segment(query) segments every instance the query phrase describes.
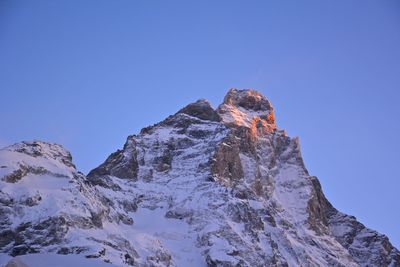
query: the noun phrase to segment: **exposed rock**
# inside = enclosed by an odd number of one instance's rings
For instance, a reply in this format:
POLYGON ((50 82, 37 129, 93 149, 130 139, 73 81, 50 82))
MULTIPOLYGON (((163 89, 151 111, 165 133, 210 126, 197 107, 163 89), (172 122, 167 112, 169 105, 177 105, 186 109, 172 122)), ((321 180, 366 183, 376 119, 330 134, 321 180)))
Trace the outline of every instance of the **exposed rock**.
POLYGON ((28 172, 25 168, 24 165, 23 167, 12 172, 6 175, 2 178, 2 180, 10 183, 14 183, 22 179, 28 172))
POLYGON ((270 102, 260 93, 254 90, 246 90, 230 89, 224 99, 223 104, 231 105, 243 108, 247 110, 268 112, 272 111, 272 106, 270 102))
POLYGON ((0 248, 2 248, 14 241, 15 237, 15 233, 13 231, 9 230, 5 230, 1 232, 0 233, 0 248))
POLYGON ((102 187, 109 188, 115 191, 117 191, 121 189, 119 185, 113 182, 113 179, 106 175, 101 176, 96 174, 96 172, 101 173, 101 168, 100 171, 97 169, 93 171, 92 171, 88 177, 88 182, 93 185, 95 186, 97 185, 102 187))
POLYGON ((125 212, 136 212, 138 208, 138 205, 136 200, 131 201, 129 200, 123 200, 122 203, 123 208, 125 212))
POLYGON ((38 205, 42 198, 40 194, 38 193, 37 193, 34 195, 29 197, 24 200, 24 204, 27 206, 33 206, 38 205))
POLYGON ((211 171, 214 178, 216 180, 227 186, 230 186, 239 181, 243 176, 243 171, 239 154, 240 152, 240 146, 238 142, 233 135, 229 135, 229 136, 222 140, 222 142, 218 147, 212 159, 211 171))
POLYGON ((43 175, 46 174, 56 177, 65 177, 65 175, 56 173, 53 173, 40 166, 38 167, 28 166, 23 164, 19 164, 19 168, 15 170, 10 173, 3 176, 2 180, 6 182, 13 183, 15 183, 19 181, 24 177, 29 174, 43 175))
POLYGON ((72 158, 71 154, 60 145, 58 144, 51 144, 46 142, 38 141, 34 141, 30 142, 24 141, 25 142, 18 143, 12 146, 4 148, 7 150, 10 150, 32 156, 33 157, 43 157, 49 159, 54 159, 71 168, 75 168, 75 166, 72 162, 72 158))
POLYGON ((172 152, 174 149, 174 147, 172 143, 168 143, 166 148, 164 150, 160 156, 154 158, 153 163, 154 169, 160 172, 169 171, 167 170, 171 169, 172 161, 173 155, 172 157, 172 152))
MULTIPOLYGON (((137 180, 137 174, 139 165, 136 156, 136 145, 133 139, 128 138, 128 139, 124 146, 124 150, 119 150, 113 153, 107 158, 105 162, 98 167, 89 172, 88 177, 90 182, 94 178, 109 175, 114 176, 120 178, 137 180), (129 150, 129 156, 126 155, 129 150)), ((99 182, 94 179, 95 183, 99 184, 99 182)))
POLYGON ((208 101, 203 99, 201 99, 193 103, 188 105, 179 111, 177 112, 180 113, 184 113, 194 117, 196 117, 203 120, 215 121, 217 122, 221 120, 217 112, 213 109, 208 101))
POLYGON ((193 215, 193 212, 184 209, 176 208, 177 209, 167 211, 165 215, 166 218, 178 219, 181 220, 189 217, 193 215))
POLYGON ((165 249, 161 248, 162 249, 157 249, 154 254, 147 257, 147 264, 150 266, 167 266, 165 267, 175 266, 175 264, 173 264, 172 257, 165 249))
POLYGON ((273 132, 276 128, 273 107, 267 99, 258 92, 254 90, 245 90, 231 89, 226 95, 222 104, 218 107, 217 111, 225 124, 229 126, 243 126, 252 129, 253 132, 261 131, 266 132, 273 132))

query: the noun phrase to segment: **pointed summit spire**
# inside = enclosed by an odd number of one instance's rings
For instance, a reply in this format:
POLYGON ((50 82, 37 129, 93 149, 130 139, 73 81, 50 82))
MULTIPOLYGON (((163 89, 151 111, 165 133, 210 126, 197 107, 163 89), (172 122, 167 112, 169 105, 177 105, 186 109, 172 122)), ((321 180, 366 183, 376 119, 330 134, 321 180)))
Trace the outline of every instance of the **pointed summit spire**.
POLYGON ((247 110, 256 111, 270 111, 273 109, 271 104, 269 100, 259 92, 255 90, 251 89, 245 89, 241 90, 233 88, 228 91, 225 97, 223 104, 234 105, 232 106, 240 107, 247 110))
POLYGON ((228 91, 228 92, 224 99, 223 103, 218 107, 217 112, 221 117, 223 122, 229 126, 242 126, 253 129, 261 128, 270 132, 276 129, 273 108, 269 100, 258 91, 251 89, 246 89, 240 90, 233 88, 228 91))

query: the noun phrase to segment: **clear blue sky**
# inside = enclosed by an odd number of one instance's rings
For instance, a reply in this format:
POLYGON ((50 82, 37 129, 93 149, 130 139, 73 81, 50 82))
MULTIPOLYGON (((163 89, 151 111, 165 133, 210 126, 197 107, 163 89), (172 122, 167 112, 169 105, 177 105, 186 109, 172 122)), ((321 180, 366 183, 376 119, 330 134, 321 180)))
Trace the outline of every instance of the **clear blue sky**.
POLYGON ((121 1, 39 1, 1 0, 0 5, 0 146, 23 140, 39 139, 60 143, 72 152, 78 168, 86 172, 100 163, 111 153, 122 146, 127 135, 136 133, 143 127, 161 120, 197 98, 208 98, 216 107, 230 87, 258 89, 274 103, 278 127, 286 129, 290 136, 300 136, 304 158, 310 173, 319 177, 328 198, 340 210, 355 216, 366 225, 386 234, 396 246, 400 248, 400 181, 399 177, 400 141, 400 2, 396 0, 288 1, 121 1))

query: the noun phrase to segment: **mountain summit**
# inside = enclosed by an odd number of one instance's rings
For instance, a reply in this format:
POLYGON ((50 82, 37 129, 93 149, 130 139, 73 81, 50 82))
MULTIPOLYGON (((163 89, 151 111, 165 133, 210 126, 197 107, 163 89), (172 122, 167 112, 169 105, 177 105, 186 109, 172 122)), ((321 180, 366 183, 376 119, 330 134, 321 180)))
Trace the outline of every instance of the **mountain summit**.
POLYGON ((324 196, 318 178, 309 175, 302 158, 298 139, 290 137, 276 127, 273 108, 268 99, 256 91, 231 89, 218 109, 213 109, 207 100, 200 100, 188 105, 159 123, 142 129, 139 134, 129 136, 123 148, 111 154, 105 161, 86 176, 76 170, 69 153, 60 146, 37 141, 18 144, 0 150, 0 251, 15 256, 31 253, 78 254, 89 258, 96 258, 120 266, 400 266, 400 252, 392 246, 387 237, 367 228, 353 217, 337 211, 324 196))
POLYGON ((276 129, 273 108, 268 99, 255 90, 243 90, 231 89, 226 95, 222 104, 218 107, 217 111, 226 125, 237 126, 242 126, 250 128, 259 127, 267 128, 270 132, 276 129))

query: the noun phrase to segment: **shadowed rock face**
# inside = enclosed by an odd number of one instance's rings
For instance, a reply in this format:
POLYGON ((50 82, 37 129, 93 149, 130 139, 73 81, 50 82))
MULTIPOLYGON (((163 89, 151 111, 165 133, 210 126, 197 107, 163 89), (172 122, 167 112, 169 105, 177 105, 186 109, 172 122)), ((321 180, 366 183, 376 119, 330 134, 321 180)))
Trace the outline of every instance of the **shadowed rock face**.
POLYGON ((103 164, 91 171, 87 177, 76 171, 72 164, 70 154, 57 145, 22 143, 6 150, 0 150, 0 160, 18 154, 21 160, 16 163, 11 159, 0 164, 0 206, 0 251, 15 255, 34 252, 80 253, 89 258, 100 258, 119 266, 392 266, 400 266, 400 252, 390 244, 387 237, 365 227, 353 217, 337 211, 325 197, 317 177, 310 176, 303 162, 298 138, 291 138, 282 130, 276 128, 272 104, 257 91, 230 89, 220 106, 215 111, 205 99, 190 104, 161 122, 141 130, 140 134, 129 136, 123 148, 110 155, 103 164), (30 178, 37 182, 46 179, 51 187, 44 184, 29 191, 30 178), (41 215, 34 221, 30 210, 41 215))
POLYGON ((113 153, 107 158, 105 162, 98 167, 89 172, 88 179, 93 181, 97 181, 97 178, 109 175, 114 176, 119 178, 130 179, 134 180, 137 179, 138 166, 138 162, 136 158, 136 151, 135 142, 128 138, 123 150, 119 150, 113 153), (129 156, 126 156, 126 151, 129 151, 129 156))
POLYGON ((179 113, 183 113, 204 120, 215 121, 217 122, 221 120, 217 112, 212 108, 210 104, 207 100, 202 99, 200 100, 199 100, 194 103, 188 105, 184 108, 179 111, 177 112, 179 113))
POLYGON ((238 140, 232 135, 228 135, 218 147, 215 153, 212 161, 211 170, 213 176, 215 180, 220 182, 226 186, 231 186, 236 183, 240 182, 243 178, 243 169, 240 158, 240 146, 238 140))

